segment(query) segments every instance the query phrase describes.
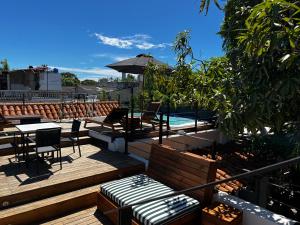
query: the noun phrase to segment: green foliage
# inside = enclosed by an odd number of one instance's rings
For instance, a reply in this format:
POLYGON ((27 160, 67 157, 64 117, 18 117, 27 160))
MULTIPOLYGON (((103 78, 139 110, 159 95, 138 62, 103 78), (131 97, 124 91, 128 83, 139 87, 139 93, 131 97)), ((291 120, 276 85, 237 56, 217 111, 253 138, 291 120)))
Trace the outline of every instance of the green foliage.
POLYGON ((300 109, 300 78, 299 74, 300 64, 299 58, 300 52, 299 46, 300 30, 300 13, 298 1, 272 0, 228 0, 225 10, 225 19, 220 32, 224 40, 225 57, 215 58, 200 62, 200 68, 196 72, 194 68, 198 66, 189 43, 190 35, 187 31, 179 33, 174 44, 174 50, 177 55, 177 64, 172 75, 167 75, 159 68, 152 67, 148 71, 149 75, 146 76, 146 89, 150 95, 159 97, 168 96, 176 103, 188 103, 197 102, 201 107, 217 111, 219 118, 219 125, 228 135, 235 136, 243 132, 245 128, 255 134, 266 127, 270 127, 276 134, 287 132, 286 125, 292 125, 299 131, 300 109))
POLYGON ((136 81, 136 80, 135 76, 131 74, 127 74, 127 77, 126 78, 122 78, 122 80, 120 81, 125 82, 132 82, 136 81))
MULTIPOLYGON (((236 56, 240 51, 238 47, 238 37, 242 31, 246 29, 245 22, 249 16, 254 6, 262 2, 262 0, 228 0, 224 10, 225 16, 224 21, 222 25, 219 33, 223 39, 223 47, 227 55, 232 62, 236 56)), ((235 66, 236 62, 232 64, 235 66)))
POLYGON ((193 67, 195 66, 196 61, 194 60, 193 53, 192 49, 190 45, 190 31, 183 31, 185 32, 180 32, 177 36, 175 40, 174 46, 173 48, 177 56, 177 64, 172 74, 173 80, 173 85, 174 85, 173 89, 176 93, 175 98, 176 96, 178 104, 183 102, 193 104, 198 100, 199 96, 198 92, 199 84, 199 78, 198 74, 193 71, 193 67))
POLYGON ((161 66, 150 63, 149 64, 146 68, 144 74, 144 91, 143 96, 151 101, 153 100, 155 101, 159 101, 166 102, 171 100, 174 96, 175 91, 174 90, 174 86, 173 77, 169 75, 170 72, 167 66, 161 66))
POLYGON ((0 64, 1 64, 0 71, 5 71, 5 72, 9 71, 9 65, 7 59, 5 59, 1 61, 0 64))
POLYGON ((61 73, 62 79, 62 86, 76 86, 80 84, 80 80, 76 77, 78 76, 74 74, 69 72, 63 72, 65 73, 61 73))
POLYGON ((97 81, 100 82, 107 83, 108 82, 108 78, 101 78, 97 81))
POLYGON ((173 48, 174 51, 177 56, 177 65, 180 66, 184 66, 186 65, 186 61, 189 57, 192 58, 193 58, 193 54, 192 49, 190 45, 190 40, 191 38, 190 31, 186 30, 186 31, 181 32, 177 35, 174 43, 173 48))
POLYGON ((82 83, 80 84, 85 85, 95 86, 99 83, 98 82, 94 80, 87 79, 80 82, 82 83))
MULTIPOLYGON (((200 12, 203 12, 205 9, 207 15, 210 4, 211 0, 201 0, 200 3, 200 12)), ((220 5, 218 0, 213 0, 216 6, 220 9, 221 9, 221 5, 220 5)))
POLYGON ((295 1, 275 0, 258 1, 240 0, 229 0, 225 10, 225 20, 220 33, 224 39, 224 48, 239 82, 239 87, 238 94, 239 102, 235 102, 236 110, 240 116, 239 124, 255 133, 257 131, 266 126, 270 127, 277 133, 284 132, 284 124, 299 121, 300 100, 299 89, 300 80, 299 71, 300 66, 299 56, 300 52, 298 43, 300 34, 299 21, 300 16, 299 11, 299 2, 295 1))
POLYGON ((264 157, 271 154, 276 157, 274 160, 276 162, 289 159, 290 158, 299 156, 300 152, 299 139, 300 138, 299 133, 292 131, 293 132, 288 132, 285 134, 258 136, 252 138, 250 147, 251 147, 250 151, 258 157, 264 157))
POLYGON ((104 90, 103 90, 99 93, 98 98, 102 101, 107 101, 108 100, 108 96, 109 96, 107 92, 104 90))

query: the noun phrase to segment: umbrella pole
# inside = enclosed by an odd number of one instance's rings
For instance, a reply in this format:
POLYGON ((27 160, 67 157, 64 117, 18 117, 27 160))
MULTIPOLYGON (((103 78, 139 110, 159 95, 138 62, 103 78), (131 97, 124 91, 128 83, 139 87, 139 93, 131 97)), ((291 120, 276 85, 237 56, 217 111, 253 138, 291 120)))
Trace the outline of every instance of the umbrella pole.
MULTIPOLYGON (((143 112, 144 108, 143 110, 144 102, 144 74, 142 77, 143 81, 142 79, 142 88, 141 103, 141 116, 142 116, 143 112)), ((142 119, 142 118, 141 119, 141 125, 140 123, 141 131, 143 126, 142 119)))
POLYGON ((133 90, 133 86, 131 86, 131 122, 133 120, 134 110, 134 105, 133 90))

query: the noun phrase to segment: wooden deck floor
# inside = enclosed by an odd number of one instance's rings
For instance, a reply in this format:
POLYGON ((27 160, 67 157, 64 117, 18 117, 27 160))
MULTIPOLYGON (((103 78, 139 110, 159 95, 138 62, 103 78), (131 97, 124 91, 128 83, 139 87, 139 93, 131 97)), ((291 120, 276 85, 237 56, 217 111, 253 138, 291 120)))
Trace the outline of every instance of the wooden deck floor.
POLYGON ((87 209, 79 211, 80 212, 73 213, 63 217, 46 222, 42 223, 39 224, 43 225, 74 225, 78 224, 97 225, 112 225, 112 224, 106 217, 102 215, 98 212, 96 207, 92 207, 92 208, 87 209))
POLYGON ((123 154, 99 149, 98 147, 90 144, 81 146, 82 153, 82 157, 79 157, 78 150, 74 154, 71 147, 63 148, 62 153, 63 168, 60 170, 59 162, 55 162, 51 165, 44 162, 40 164, 40 176, 36 172, 36 162, 32 161, 27 169, 24 163, 16 163, 13 155, 0 157, 0 208, 25 202, 34 200, 38 197, 41 198, 93 185, 109 180, 114 179, 121 175, 127 174, 142 168, 144 166, 139 162, 123 154))

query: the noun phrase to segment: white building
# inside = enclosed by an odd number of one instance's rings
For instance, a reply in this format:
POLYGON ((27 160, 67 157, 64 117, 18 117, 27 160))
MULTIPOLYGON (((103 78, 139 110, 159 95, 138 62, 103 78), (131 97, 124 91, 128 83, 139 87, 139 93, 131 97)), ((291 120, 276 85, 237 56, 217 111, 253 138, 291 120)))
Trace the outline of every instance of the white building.
POLYGON ((20 69, 11 71, 6 75, 7 77, 6 88, 1 87, 2 89, 11 90, 22 90, 43 91, 62 91, 61 76, 57 69, 50 70, 46 67, 39 67, 33 68, 31 67, 27 69, 20 69))

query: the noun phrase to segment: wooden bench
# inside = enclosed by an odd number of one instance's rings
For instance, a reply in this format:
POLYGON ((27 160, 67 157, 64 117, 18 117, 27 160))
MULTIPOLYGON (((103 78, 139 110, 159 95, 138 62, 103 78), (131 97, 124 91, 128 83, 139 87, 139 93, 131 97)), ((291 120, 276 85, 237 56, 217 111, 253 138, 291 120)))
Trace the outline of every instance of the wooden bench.
MULTIPOLYGON (((164 145, 153 144, 151 150, 148 169, 146 175, 175 190, 181 190, 214 181, 216 174, 216 162, 191 153, 179 152, 174 149, 164 145)), ((97 209, 104 213, 113 209, 116 209, 120 206, 107 196, 101 192, 98 192, 97 197, 97 209)), ((199 190, 187 195, 197 200, 199 200, 202 209, 211 202, 213 193, 213 188, 208 188, 206 189, 199 190)), ((186 214, 183 216, 166 224, 195 224, 195 221, 200 221, 201 210, 197 210, 186 214)), ((107 214, 107 217, 115 224, 119 224, 119 218, 118 211, 113 211, 115 212, 107 214)), ((135 217, 131 224, 142 224, 135 217)))

